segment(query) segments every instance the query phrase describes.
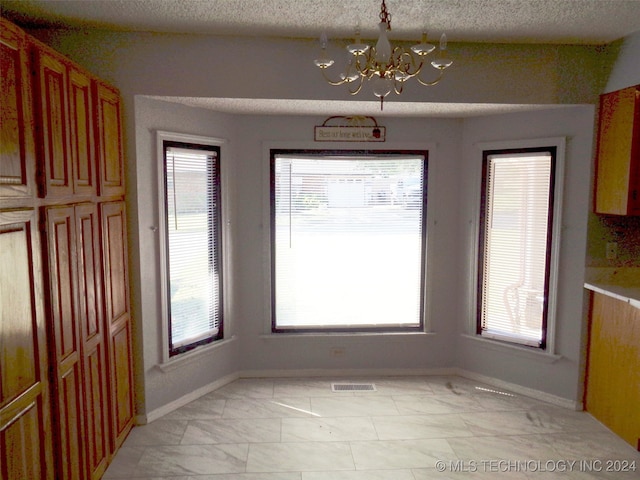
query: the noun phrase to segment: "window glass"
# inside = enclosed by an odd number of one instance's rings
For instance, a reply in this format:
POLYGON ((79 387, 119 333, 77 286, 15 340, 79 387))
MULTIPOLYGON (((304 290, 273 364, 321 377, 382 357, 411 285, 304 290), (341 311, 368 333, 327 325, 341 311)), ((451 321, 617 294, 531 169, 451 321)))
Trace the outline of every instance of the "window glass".
POLYGON ((549 270, 552 226, 555 149, 484 153, 484 165, 480 246, 479 273, 478 332, 483 336, 543 348, 545 344, 548 301, 549 270))
POLYGON ((167 251, 169 332, 170 356, 222 337, 222 288, 220 262, 220 227, 219 148, 215 146, 184 144, 164 141, 166 221, 166 245, 167 251))
POLYGON ((274 331, 317 330, 411 329, 422 327, 425 238, 426 174, 426 155, 340 154, 307 153, 277 153, 272 156, 272 318, 274 331))

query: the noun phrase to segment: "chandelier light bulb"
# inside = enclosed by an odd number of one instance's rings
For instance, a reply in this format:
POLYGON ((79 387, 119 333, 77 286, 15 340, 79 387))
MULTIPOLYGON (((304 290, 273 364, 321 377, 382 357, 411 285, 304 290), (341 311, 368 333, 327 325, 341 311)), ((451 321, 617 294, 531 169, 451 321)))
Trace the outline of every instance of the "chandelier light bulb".
POLYGON ((378 26, 379 28, 379 37, 375 49, 376 53, 375 58, 376 62, 383 66, 388 65, 392 52, 391 45, 389 41, 387 36, 387 32, 388 26, 386 22, 380 22, 378 26))

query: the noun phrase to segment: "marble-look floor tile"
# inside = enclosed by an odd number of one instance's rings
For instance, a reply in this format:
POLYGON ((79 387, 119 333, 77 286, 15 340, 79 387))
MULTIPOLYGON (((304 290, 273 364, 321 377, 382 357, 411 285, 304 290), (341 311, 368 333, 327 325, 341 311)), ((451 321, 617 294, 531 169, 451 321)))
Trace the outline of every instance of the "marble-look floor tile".
POLYGON ((610 432, 592 432, 587 435, 580 433, 566 433, 554 434, 547 437, 549 442, 562 458, 568 459, 585 460, 593 459, 608 460, 635 460, 638 467, 638 478, 640 478, 640 453, 622 439, 610 432))
POLYGON ((163 419, 168 420, 186 420, 207 419, 220 418, 223 412, 226 400, 206 395, 164 416, 163 419))
POLYGON ((386 377, 373 380, 374 381, 378 394, 383 395, 428 395, 435 394, 428 380, 424 377, 386 377))
POLYGON ((282 419, 282 442, 311 441, 340 441, 363 440, 377 440, 378 438, 373 423, 369 417, 323 417, 321 418, 290 418, 282 419))
POLYGON ((394 416, 373 417, 373 421, 380 440, 385 440, 404 439, 435 438, 468 437, 473 435, 467 425, 459 415, 455 414, 445 414, 443 415, 426 415, 394 416))
POLYGON ((419 439, 417 440, 401 440, 357 442, 350 442, 353 456, 357 470, 366 470, 429 468, 434 466, 436 461, 455 459, 456 454, 445 439, 419 439))
POLYGON ((132 476, 191 475, 201 475, 205 474, 245 472, 249 444, 226 444, 224 445, 200 445, 147 447, 142 456, 132 476))
POLYGON ((322 417, 351 417, 362 416, 385 415, 396 415, 399 413, 392 398, 388 396, 358 396, 348 397, 336 396, 334 397, 317 397, 311 399, 311 406, 314 413, 322 417))
MULTIPOLYGON (((284 398, 300 396, 305 397, 336 396, 336 392, 332 392, 331 385, 335 380, 329 379, 320 378, 316 379, 276 379, 274 382, 274 398, 284 398)), ((346 395, 352 395, 350 392, 346 395)))
POLYGON ((146 447, 133 445, 127 439, 115 456, 111 463, 108 467, 103 478, 107 479, 116 478, 123 478, 130 479, 144 452, 146 447))
POLYGON ((247 472, 314 471, 355 470, 354 463, 349 443, 345 442, 298 442, 294 443, 266 443, 250 445, 247 463, 247 472))
POLYGON ((511 435, 509 436, 493 436, 462 438, 452 438, 447 440, 459 459, 468 461, 511 460, 544 460, 561 459, 546 435, 511 435))
POLYGON ((479 392, 478 387, 483 388, 493 388, 490 386, 480 382, 456 376, 445 376, 430 376, 426 378, 434 394, 439 395, 450 394, 458 396, 465 395, 469 395, 479 392))
POLYGON ((471 395, 449 395, 438 394, 436 395, 413 395, 405 396, 403 395, 393 396, 394 401, 400 414, 406 415, 421 414, 443 414, 469 412, 480 412, 485 410, 471 395))
POLYGON ((303 397, 293 397, 289 398, 280 398, 274 399, 265 398, 227 399, 223 414, 223 418, 279 418, 294 417, 317 416, 312 413, 310 399, 303 397))
POLYGON ((187 420, 166 420, 163 418, 148 424, 134 427, 127 438, 126 443, 133 445, 175 445, 179 444, 187 425, 187 420))
POLYGON ((228 474, 206 475, 201 475, 189 477, 187 480, 301 480, 301 473, 297 472, 278 472, 274 473, 242 473, 228 474))
POLYGON ((562 431, 562 425, 559 424, 554 417, 543 411, 537 410, 522 410, 520 411, 488 412, 467 413, 461 414, 463 418, 473 433, 480 436, 501 435, 535 434, 540 433, 557 433, 562 431))
POLYGON ((189 421, 181 442, 182 445, 215 444, 238 443, 267 442, 277 442, 281 440, 281 430, 280 419, 276 418, 267 418, 265 419, 257 418, 255 419, 222 419, 189 421))
POLYGON ((415 480, 414 476, 411 470, 403 469, 395 469, 391 470, 382 470, 376 471, 372 470, 362 471, 319 472, 302 472, 302 480, 415 480))
POLYGON ((274 386, 274 379, 240 379, 228 384, 213 392, 214 398, 273 398, 274 386))
POLYGON ((413 472, 415 480, 504 480, 529 480, 527 476, 522 472, 510 471, 503 472, 481 471, 475 468, 468 467, 457 469, 446 464, 446 470, 441 472, 435 469, 414 469, 413 472))

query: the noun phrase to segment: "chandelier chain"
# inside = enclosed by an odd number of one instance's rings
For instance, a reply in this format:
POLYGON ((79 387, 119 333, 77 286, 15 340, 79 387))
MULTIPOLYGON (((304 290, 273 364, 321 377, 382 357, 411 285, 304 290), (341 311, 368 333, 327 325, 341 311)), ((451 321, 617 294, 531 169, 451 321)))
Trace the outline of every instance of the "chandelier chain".
POLYGON ((386 23, 387 27, 387 30, 391 30, 391 15, 388 10, 386 5, 385 0, 382 0, 381 11, 379 16, 381 21, 382 22, 386 23))

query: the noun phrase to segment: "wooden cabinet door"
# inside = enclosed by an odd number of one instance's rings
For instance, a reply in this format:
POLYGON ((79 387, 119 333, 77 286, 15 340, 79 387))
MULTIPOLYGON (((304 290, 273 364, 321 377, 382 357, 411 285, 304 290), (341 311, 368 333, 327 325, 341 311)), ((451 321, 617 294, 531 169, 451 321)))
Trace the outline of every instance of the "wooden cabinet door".
POLYGON ((0 211, 0 476, 3 480, 26 479, 53 479, 53 451, 47 370, 46 329, 42 301, 42 271, 39 256, 40 248, 35 211, 29 210, 0 211))
POLYGON ((640 85, 600 95, 600 99, 597 161, 595 207, 595 213, 625 215, 640 215, 640 85))
POLYGON ((26 40, 26 34, 0 16, 0 87, 0 171, 0 197, 31 197, 35 192, 35 151, 33 121, 31 110, 30 81, 26 40))
POLYGON ((94 85, 94 97, 96 105, 96 116, 95 129, 97 140, 98 173, 99 195, 106 196, 121 196, 125 194, 123 148, 122 145, 120 100, 119 93, 114 89, 96 81, 94 85))
POLYGON ((640 448, 640 362, 640 309, 634 307, 628 303, 599 293, 592 294, 587 372, 586 379, 585 409, 634 447, 640 448))
POLYGON ((35 102, 36 119, 38 130, 38 163, 40 179, 40 196, 58 196, 71 195, 73 191, 73 179, 69 140, 69 122, 67 96, 68 79, 67 66, 60 56, 43 48, 35 47, 34 55, 37 76, 35 102))
POLYGON ((49 336, 52 343, 50 347, 50 358, 54 391, 53 403, 55 435, 56 444, 58 449, 57 462, 59 479, 85 479, 85 466, 83 453, 84 405, 82 381, 82 358, 80 346, 80 327, 77 306, 78 302, 76 257, 77 253, 74 209, 73 205, 62 207, 47 207, 43 209, 45 223, 44 249, 48 275, 48 286, 47 305, 49 336))
POLYGON ((83 379, 86 432, 84 436, 84 447, 88 470, 91 478, 96 480, 102 477, 106 468, 109 454, 107 378, 106 356, 105 352, 106 348, 102 310, 102 291, 99 233, 98 210, 96 204, 82 204, 75 207, 75 219, 77 244, 78 282, 78 311, 83 361, 83 379))
POLYGON ((91 80, 89 76, 77 68, 69 67, 69 103, 70 133, 70 150, 73 175, 73 190, 75 194, 96 194, 96 178, 94 157, 95 153, 93 134, 93 113, 91 91, 91 80))
POLYGON ((104 304, 106 333, 108 340, 108 356, 110 399, 112 450, 117 450, 133 425, 133 395, 131 322, 128 287, 126 217, 125 205, 123 201, 100 203, 100 212, 104 283, 104 304))

